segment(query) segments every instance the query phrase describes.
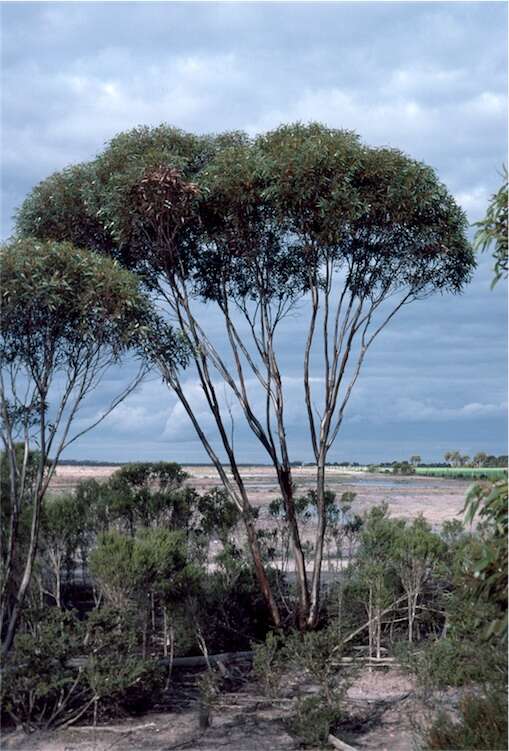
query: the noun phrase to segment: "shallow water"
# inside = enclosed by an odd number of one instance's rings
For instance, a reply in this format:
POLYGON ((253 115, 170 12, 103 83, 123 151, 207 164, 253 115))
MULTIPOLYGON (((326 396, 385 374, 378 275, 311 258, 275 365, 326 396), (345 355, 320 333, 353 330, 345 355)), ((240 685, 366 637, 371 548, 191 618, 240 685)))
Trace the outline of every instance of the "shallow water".
POLYGON ((354 477, 343 482, 340 480, 338 484, 368 486, 377 486, 391 488, 391 489, 402 487, 406 488, 443 487, 443 483, 438 482, 435 480, 427 481, 429 478, 419 478, 419 479, 411 477, 398 479, 381 479, 378 477, 362 477, 356 478, 354 477))
MULTIPOLYGON (((370 477, 350 475, 334 476, 329 475, 326 480, 327 486, 343 486, 347 487, 354 486, 378 487, 390 489, 435 488, 443 488, 450 478, 427 478, 422 476, 418 478, 410 477, 402 477, 397 479, 393 479, 376 477, 370 477)), ((249 490, 257 492, 278 492, 279 488, 271 477, 256 476, 258 477, 245 480, 245 487, 249 490)), ((295 479, 298 486, 307 485, 312 483, 313 477, 301 477, 297 476, 295 479)))

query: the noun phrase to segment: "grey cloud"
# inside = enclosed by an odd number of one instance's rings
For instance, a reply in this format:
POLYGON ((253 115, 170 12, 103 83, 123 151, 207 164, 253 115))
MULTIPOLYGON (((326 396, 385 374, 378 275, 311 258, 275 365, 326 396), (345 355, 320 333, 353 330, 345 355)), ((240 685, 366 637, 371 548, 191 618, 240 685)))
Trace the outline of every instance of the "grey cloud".
MULTIPOLYGON (((115 133, 137 125, 167 122, 199 133, 238 128, 254 133, 293 119, 322 120, 331 126, 357 129, 365 142, 395 146, 432 165, 474 222, 484 213, 489 197, 501 181, 498 173, 506 156, 507 67, 506 6, 501 3, 6 3, 2 6, 3 120, 2 222, 4 238, 11 231, 13 210, 37 181, 68 164, 92 158, 115 133)), ((505 419, 498 411, 506 396, 506 293, 502 283, 491 293, 491 260, 483 255, 471 285, 461 297, 437 296, 408 308, 374 344, 355 392, 335 456, 372 459, 402 455, 413 439, 412 450, 437 458, 448 448, 502 452, 506 443, 505 419), (390 435, 382 433, 381 418, 389 421, 390 435)), ((156 377, 145 384, 95 432, 73 447, 72 455, 116 459, 171 455, 178 460, 205 458, 189 428, 171 426, 170 415, 175 416, 175 399, 156 377)), ((299 377, 303 358, 298 346, 305 306, 281 328, 280 352, 288 384, 299 377)), ((98 414, 135 366, 126 364, 109 378, 87 404, 81 419, 98 414)), ((308 451, 297 386, 292 386, 291 442, 304 457, 308 451)), ((239 424, 238 445, 245 460, 263 459, 257 445, 239 424)), ((221 337, 220 321, 208 308, 203 311, 216 339, 221 337)), ((321 375, 318 360, 313 375, 321 375)))

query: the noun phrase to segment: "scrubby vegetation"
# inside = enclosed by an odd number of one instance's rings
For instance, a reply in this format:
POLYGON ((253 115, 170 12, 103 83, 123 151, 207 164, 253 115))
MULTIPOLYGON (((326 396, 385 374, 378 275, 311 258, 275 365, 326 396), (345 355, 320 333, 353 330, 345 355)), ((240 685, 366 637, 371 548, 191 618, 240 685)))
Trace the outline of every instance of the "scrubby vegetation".
MULTIPOLYGON (((283 629, 274 630, 258 586, 236 508, 222 489, 200 495, 189 485, 187 476, 176 463, 123 465, 105 482, 83 481, 72 495, 48 496, 43 503, 40 545, 22 622, 6 665, 2 687, 3 723, 23 726, 27 731, 144 712, 164 697, 172 683, 175 658, 254 649, 253 676, 271 701, 287 697, 294 676, 300 676, 287 711, 287 730, 304 745, 325 744, 330 733, 348 738, 349 714, 345 694, 356 673, 368 665, 388 665, 393 658, 415 677, 429 711, 419 729, 426 748, 469 748, 501 748, 504 727, 501 717, 506 681, 505 660, 507 602, 504 577, 507 548, 506 485, 481 485, 469 496, 467 523, 448 522, 437 532, 421 517, 409 522, 391 517, 386 506, 376 507, 362 517, 351 514, 354 494, 328 495, 326 549, 335 563, 325 588, 318 629, 301 633, 292 618, 294 597, 288 536, 281 521, 281 501, 273 501, 259 537, 282 612, 287 614, 283 629), (436 712, 436 692, 459 689, 459 703, 447 714, 436 712)), ((199 681, 201 712, 208 722, 222 684, 221 675, 210 668, 199 681)), ((316 500, 311 493, 301 496, 297 506, 302 530, 314 521, 316 500)))

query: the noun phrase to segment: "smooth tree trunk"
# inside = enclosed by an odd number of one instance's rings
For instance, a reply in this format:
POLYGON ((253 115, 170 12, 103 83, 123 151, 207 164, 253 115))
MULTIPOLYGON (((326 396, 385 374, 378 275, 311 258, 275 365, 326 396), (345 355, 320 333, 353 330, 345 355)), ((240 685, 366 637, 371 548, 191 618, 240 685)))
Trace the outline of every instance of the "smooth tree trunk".
POLYGON ((166 606, 163 606, 163 656, 166 657, 168 656, 168 621, 167 610, 166 606))
POLYGON ((202 377, 202 385, 219 430, 221 439, 230 463, 230 467, 233 477, 233 483, 227 475, 223 465, 200 424, 187 399, 177 374, 168 368, 166 363, 160 361, 160 366, 164 376, 178 397, 188 415, 199 438, 213 464, 216 469, 226 491, 239 510, 246 534, 247 541, 252 558, 255 574, 260 590, 273 624, 278 629, 281 625, 281 618, 278 606, 272 590, 262 557, 260 545, 254 524, 252 510, 240 472, 217 406, 213 385, 204 372, 200 370, 202 377))
POLYGON ((30 541, 22 578, 16 593, 15 599, 11 610, 6 635, 2 645, 2 656, 5 657, 11 650, 27 591, 30 585, 38 544, 41 515, 42 502, 51 474, 45 480, 45 461, 46 457, 45 442, 45 423, 43 414, 41 421, 41 455, 39 462, 38 475, 32 510, 32 518, 30 532, 30 541))
POLYGON ((305 557, 303 552, 295 509, 294 494, 290 467, 284 469, 278 470, 278 475, 280 487, 283 493, 283 501, 286 513, 287 520, 290 530, 290 536, 292 544, 292 550, 295 566, 295 573, 297 582, 298 600, 298 606, 295 616, 295 623, 300 630, 305 630, 309 616, 310 600, 305 557))

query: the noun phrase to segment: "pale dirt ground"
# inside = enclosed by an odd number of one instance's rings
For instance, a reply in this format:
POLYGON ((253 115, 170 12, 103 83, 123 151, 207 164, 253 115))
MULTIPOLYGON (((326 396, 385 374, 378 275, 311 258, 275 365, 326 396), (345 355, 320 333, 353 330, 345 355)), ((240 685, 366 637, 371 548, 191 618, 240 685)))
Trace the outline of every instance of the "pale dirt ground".
MULTIPOLYGON (((469 481, 416 476, 400 477, 384 474, 374 474, 363 472, 350 472, 336 468, 328 468, 327 473, 327 485, 340 496, 344 492, 353 490, 357 495, 352 507, 352 513, 361 513, 386 500, 392 515, 411 519, 422 513, 431 524, 440 525, 446 520, 457 518, 463 507, 466 493, 471 484, 469 481)), ((245 467, 241 470, 253 507, 264 507, 279 494, 274 470, 268 467, 245 467)), ((60 466, 57 470, 50 488, 56 492, 70 490, 81 480, 94 478, 100 481, 105 480, 119 467, 60 466)), ((220 480, 213 468, 204 466, 198 467, 183 467, 190 475, 189 481, 200 493, 220 485, 220 480)), ((293 478, 300 491, 304 492, 313 485, 314 471, 311 466, 293 469, 293 478)))
MULTIPOLYGON (((273 703, 262 695, 255 683, 249 683, 236 694, 222 694, 214 713, 212 726, 204 732, 199 732, 195 708, 179 712, 149 713, 140 718, 116 722, 105 727, 72 727, 49 733, 40 732, 27 736, 20 731, 8 734, 2 740, 0 748, 9 751, 169 751, 180 749, 195 751, 216 751, 221 748, 236 751, 283 751, 300 748, 298 742, 286 732, 283 719, 288 714, 289 700, 273 703)), ((417 748, 411 720, 421 710, 413 693, 414 687, 410 678, 396 668, 368 670, 364 668, 348 691, 348 709, 365 718, 373 718, 373 723, 365 722, 364 733, 342 738, 361 751, 413 751, 417 748)), ((469 482, 438 478, 401 478, 331 469, 327 477, 328 486, 340 496, 342 492, 353 491, 358 493, 351 509, 355 513, 361 513, 386 500, 393 516, 412 518, 421 513, 435 526, 460 515, 469 482)), ((278 495, 274 472, 269 468, 252 467, 241 469, 253 504, 263 508, 278 495)), ((94 478, 100 481, 108 478, 117 467, 64 466, 59 468, 52 484, 53 491, 60 492, 73 489, 79 480, 94 478)), ((200 493, 221 483, 211 467, 186 467, 192 483, 200 493)), ((294 471, 294 480, 303 492, 313 483, 313 468, 299 468, 294 471)))
MULTIPOLYGON (((19 731, 4 736, 1 748, 7 751, 169 751, 180 749, 195 751, 216 751, 221 748, 236 751, 289 751, 299 748, 299 743, 286 732, 283 720, 290 706, 290 699, 273 702, 259 693, 256 684, 249 684, 238 693, 223 693, 213 715, 212 726, 203 732, 198 729, 196 709, 177 713, 149 713, 140 718, 115 723, 105 727, 72 727, 51 732, 40 732, 27 736, 19 731)), ((361 751, 415 751, 415 742, 409 717, 415 710, 415 702, 412 697, 413 685, 409 678, 396 669, 370 674, 367 669, 362 672, 349 690, 347 701, 348 709, 365 720, 367 731, 354 737, 343 734, 343 739, 361 751)), ((299 683, 298 679, 291 682, 294 687, 299 683)))

